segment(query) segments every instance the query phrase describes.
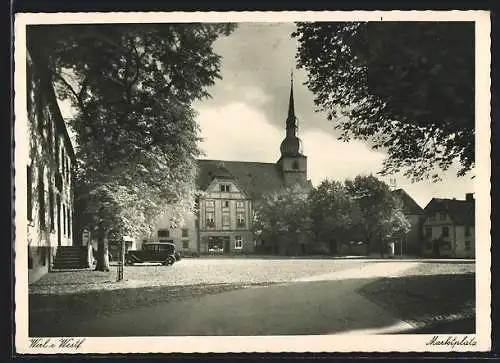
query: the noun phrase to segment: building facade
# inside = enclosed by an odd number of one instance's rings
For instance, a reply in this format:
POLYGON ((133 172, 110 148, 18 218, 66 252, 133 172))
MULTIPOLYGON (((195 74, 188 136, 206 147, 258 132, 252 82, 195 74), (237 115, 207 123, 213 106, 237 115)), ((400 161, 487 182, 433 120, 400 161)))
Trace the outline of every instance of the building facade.
POLYGON ((413 198, 402 189, 397 189, 392 191, 393 195, 401 201, 403 208, 403 212, 410 225, 410 229, 408 233, 404 235, 401 239, 396 241, 396 255, 421 256, 423 248, 422 243, 422 224, 424 220, 424 210, 417 204, 413 198))
POLYGON ((180 251, 186 254, 194 253, 203 254, 234 254, 251 253, 255 251, 255 244, 252 229, 254 206, 265 195, 297 184, 307 186, 312 186, 307 177, 307 158, 303 152, 302 142, 297 134, 298 128, 294 105, 293 84, 292 80, 290 89, 289 104, 285 127, 285 137, 280 146, 280 159, 275 163, 211 160, 198 160, 197 190, 201 191, 201 195, 197 201, 198 209, 197 213, 186 216, 183 224, 177 227, 171 227, 168 212, 162 219, 157 229, 157 239, 174 242, 180 251))
POLYGON ((26 188, 28 275, 29 282, 33 282, 50 270, 58 247, 72 245, 73 223, 73 200, 72 169, 75 162, 74 150, 63 119, 60 112, 50 77, 45 67, 35 55, 36 53, 28 49, 27 54, 26 72, 27 82, 27 119, 22 120, 16 117, 16 122, 21 123, 28 135, 29 146, 25 162, 26 168, 26 188))
POLYGON ((467 193, 465 200, 433 198, 424 209, 425 215, 425 219, 423 225, 423 230, 424 244, 423 248, 425 256, 442 257, 465 258, 475 258, 475 202, 472 193, 467 193))

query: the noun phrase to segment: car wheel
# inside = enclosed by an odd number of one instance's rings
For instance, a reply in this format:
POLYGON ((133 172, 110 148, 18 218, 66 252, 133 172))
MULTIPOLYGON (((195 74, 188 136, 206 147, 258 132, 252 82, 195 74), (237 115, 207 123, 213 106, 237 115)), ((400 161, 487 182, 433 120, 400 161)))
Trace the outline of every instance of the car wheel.
POLYGON ((175 258, 172 256, 168 256, 165 261, 164 264, 166 266, 170 266, 174 264, 175 262, 175 258))
POLYGON ((129 265, 133 265, 134 261, 130 258, 128 258, 125 260, 125 264, 131 266, 129 265))

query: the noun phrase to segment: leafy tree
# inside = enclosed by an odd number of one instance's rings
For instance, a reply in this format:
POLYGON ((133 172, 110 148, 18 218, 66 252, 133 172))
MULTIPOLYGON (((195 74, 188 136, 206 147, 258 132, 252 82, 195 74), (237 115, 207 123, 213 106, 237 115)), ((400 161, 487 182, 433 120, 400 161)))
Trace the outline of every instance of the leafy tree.
POLYGON ((306 238, 311 236, 312 221, 310 217, 310 205, 308 195, 309 189, 297 185, 264 196, 255 206, 255 211, 253 227, 254 232, 261 232, 273 240, 276 247, 280 243, 284 243, 284 247, 288 252, 301 238, 306 238))
POLYGON ((360 213, 359 223, 354 227, 357 232, 361 234, 368 246, 369 250, 373 251, 375 244, 379 247, 382 256, 388 239, 398 235, 405 234, 409 231, 411 226, 403 213, 401 200, 397 199, 391 192, 387 184, 370 175, 371 176, 358 176, 353 180, 346 180, 345 185, 347 192, 356 203, 360 213))
POLYGON ((354 138, 370 141, 374 149, 383 148, 388 154, 381 173, 386 174, 403 171, 405 175, 415 180, 431 177, 435 180, 440 179, 439 170, 446 170, 455 163, 459 164, 458 176, 463 176, 474 167, 474 58, 474 22, 326 22, 306 23, 300 22, 292 36, 298 38, 299 48, 297 53, 298 65, 308 71, 307 87, 315 94, 315 103, 319 109, 326 112, 329 120, 334 120, 334 126, 341 132, 340 139, 347 140, 354 138))
POLYGON ((115 236, 148 234, 167 203, 189 208, 194 196, 195 159, 199 154, 195 114, 191 106, 192 101, 210 96, 205 89, 220 78, 220 57, 212 51, 212 43, 222 34, 228 34, 235 28, 231 24, 127 24, 30 26, 27 33, 28 46, 37 59, 44 62, 60 97, 71 101, 78 112, 71 123, 76 138, 78 162, 74 186, 78 193, 75 200, 75 208, 81 212, 80 226, 105 226, 106 231, 99 234, 99 250, 98 269, 107 270, 105 236, 110 233, 115 236))
POLYGON ((357 205, 342 183, 336 181, 324 180, 318 187, 313 189, 310 194, 311 216, 314 233, 318 242, 330 244, 330 251, 336 254, 339 252, 340 243, 353 238, 355 233, 354 227, 360 225, 360 214, 358 210, 357 205))

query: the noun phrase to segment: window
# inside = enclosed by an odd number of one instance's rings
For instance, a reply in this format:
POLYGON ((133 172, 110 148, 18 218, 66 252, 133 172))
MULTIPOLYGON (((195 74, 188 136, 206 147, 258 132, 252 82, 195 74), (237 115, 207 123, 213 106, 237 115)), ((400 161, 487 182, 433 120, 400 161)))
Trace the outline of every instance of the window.
POLYGON ((54 208, 54 194, 53 190, 51 186, 49 186, 49 210, 50 226, 50 230, 52 233, 55 229, 55 217, 54 208))
POLYGON ((46 250, 45 248, 41 248, 40 251, 40 263, 42 266, 46 266, 47 255, 46 250))
POLYGON ((66 172, 66 161, 64 149, 65 148, 61 148, 61 158, 62 164, 61 162, 62 172, 63 178, 65 178, 66 172))
POLYGON ((32 211, 33 207, 33 199, 32 201, 33 193, 33 184, 32 186, 33 180, 32 181, 33 176, 32 167, 33 166, 29 165, 27 167, 27 217, 28 221, 32 221, 33 219, 32 211))
POLYGON ((183 228, 182 231, 182 237, 188 237, 188 230, 187 228, 183 228))
POLYGON ((429 216, 429 221, 435 221, 436 219, 436 218, 435 214, 433 214, 429 216))
POLYGON ((184 249, 188 249, 189 247, 189 240, 183 240, 182 243, 182 248, 184 249))
POLYGON ((67 221, 68 225, 67 232, 68 237, 71 237, 71 212, 69 207, 68 206, 67 213, 68 211, 67 221))
POLYGON ((240 236, 235 236, 235 249, 242 249, 242 237, 240 236))
POLYGON ((43 172, 43 168, 40 168, 39 173, 38 184, 38 188, 39 210, 39 219, 40 227, 44 230, 46 229, 45 212, 46 214, 45 207, 45 197, 43 172))
POLYGON ((465 233, 464 231, 465 236, 469 236, 471 235, 470 226, 465 226, 465 233))
POLYGON ((228 184, 221 184, 220 187, 220 191, 223 192, 230 192, 230 185, 228 184))
POLYGON ((69 158, 66 158, 66 164, 67 162, 66 170, 67 172, 66 177, 68 182, 69 182, 70 176, 71 175, 70 162, 69 158))
POLYGON ((298 170, 299 168, 299 162, 296 160, 294 160, 292 164, 292 168, 295 170, 298 170))
POLYGON ((440 212, 440 220, 446 220, 446 213, 442 212, 441 214, 440 212))
POLYGON ((471 249, 471 241, 467 240, 465 241, 465 245, 464 247, 466 251, 470 251, 471 249))
POLYGON ((66 206, 63 204, 63 233, 64 237, 66 234, 66 206))
POLYGON ((240 227, 245 227, 245 214, 241 212, 238 212, 237 215, 237 226, 240 227))
MULTIPOLYGON (((47 138, 49 150, 50 154, 54 152, 53 127, 52 123, 49 119, 48 121, 47 128, 47 138)), ((58 163, 59 159, 58 158, 58 154, 59 150, 56 148, 55 152, 57 165, 59 165, 58 163)))
POLYGON ((214 209, 215 207, 215 202, 212 200, 207 200, 205 203, 207 209, 214 209))
POLYGON ((206 224, 207 228, 213 228, 215 227, 214 216, 214 212, 206 212, 206 224))
POLYGON ((449 237, 449 227, 443 227, 442 230, 442 236, 445 237, 449 237))
POLYGON ((170 231, 167 229, 162 229, 158 230, 157 234, 158 238, 169 238, 170 236, 170 231))
POLYGON ((237 209, 244 209, 245 206, 244 201, 237 201, 236 206, 237 209))
POLYGON ((425 237, 429 239, 433 238, 432 237, 432 227, 426 227, 425 230, 425 237))
POLYGON ((225 227, 229 227, 230 225, 230 216, 228 212, 224 212, 222 215, 222 226, 225 227))
POLYGON ((229 208, 229 200, 228 202, 227 200, 223 202, 223 207, 225 208, 229 208))

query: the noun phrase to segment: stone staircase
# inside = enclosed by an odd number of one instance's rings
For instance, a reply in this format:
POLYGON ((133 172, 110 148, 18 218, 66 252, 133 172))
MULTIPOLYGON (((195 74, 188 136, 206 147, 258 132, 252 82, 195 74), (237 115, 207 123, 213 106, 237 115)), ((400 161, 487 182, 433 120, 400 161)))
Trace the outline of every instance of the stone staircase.
POLYGON ((55 260, 52 268, 57 270, 68 269, 84 269, 89 267, 87 262, 86 255, 87 252, 86 247, 78 246, 59 246, 57 249, 55 260))

